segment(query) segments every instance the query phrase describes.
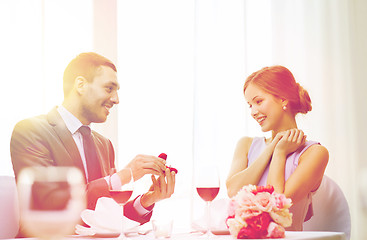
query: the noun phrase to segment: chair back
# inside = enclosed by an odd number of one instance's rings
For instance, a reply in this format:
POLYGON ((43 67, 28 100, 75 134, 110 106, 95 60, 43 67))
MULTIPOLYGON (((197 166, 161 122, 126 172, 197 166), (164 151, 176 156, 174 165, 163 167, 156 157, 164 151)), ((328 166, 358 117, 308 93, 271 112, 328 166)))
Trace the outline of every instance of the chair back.
POLYGON ((303 230, 308 231, 323 231, 344 232, 347 239, 350 239, 351 227, 351 218, 348 203, 342 191, 335 181, 328 177, 329 176, 324 175, 321 185, 312 197, 313 215, 310 220, 306 221, 303 225, 303 230))
POLYGON ((18 200, 17 189, 15 179, 13 176, 0 176, 0 239, 4 239, 15 238, 18 232, 19 228, 19 222, 20 218, 19 213, 19 205, 18 200))

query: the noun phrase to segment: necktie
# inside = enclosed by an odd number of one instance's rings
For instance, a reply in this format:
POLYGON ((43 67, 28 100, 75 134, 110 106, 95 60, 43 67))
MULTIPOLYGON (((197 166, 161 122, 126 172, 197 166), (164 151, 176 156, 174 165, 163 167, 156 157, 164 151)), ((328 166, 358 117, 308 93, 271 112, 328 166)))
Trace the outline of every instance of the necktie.
POLYGON ((82 134, 83 138, 83 144, 86 162, 87 166, 88 178, 88 182, 102 177, 101 172, 99 161, 98 159, 95 145, 91 135, 91 129, 87 126, 83 126, 79 128, 79 132, 82 134))

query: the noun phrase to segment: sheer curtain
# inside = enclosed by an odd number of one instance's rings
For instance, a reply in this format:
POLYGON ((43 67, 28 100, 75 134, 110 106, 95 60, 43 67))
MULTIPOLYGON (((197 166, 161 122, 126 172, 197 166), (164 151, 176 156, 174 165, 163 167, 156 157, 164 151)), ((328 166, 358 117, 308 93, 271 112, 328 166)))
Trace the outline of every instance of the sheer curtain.
MULTIPOLYGON (((191 185, 193 133, 194 58, 194 1, 179 1, 161 0, 157 1, 143 0, 136 1, 118 1, 118 61, 119 77, 121 88, 119 92, 120 100, 118 111, 119 136, 118 159, 121 168, 138 154, 158 155, 163 152, 168 155, 167 164, 176 167, 178 171, 175 193, 171 198, 156 204, 153 218, 171 215, 178 211, 175 221, 176 227, 190 222, 190 205, 191 185)), ((140 194, 146 191, 151 185, 150 175, 136 182, 134 193, 140 194)))
POLYGON ((13 175, 9 149, 11 133, 15 124, 22 119, 46 113, 54 106, 61 104, 63 98, 62 85, 62 77, 64 69, 70 60, 80 52, 85 51, 91 51, 93 46, 92 3, 88 1, 76 1, 72 0, 60 1, 26 0, 0 1, 0 26, 1 32, 0 45, 1 87, 0 102, 2 103, 1 112, 0 129, 1 133, 0 140, 0 175, 13 175))
POLYGON ((208 156, 219 164, 224 172, 228 170, 236 138, 245 135, 263 135, 254 121, 250 119, 242 93, 242 85, 246 77, 253 72, 265 66, 279 64, 286 66, 293 72, 297 80, 309 93, 313 102, 313 111, 306 115, 298 117, 299 127, 305 131, 309 139, 316 140, 328 148, 330 155, 330 159, 326 173, 340 185, 344 192, 351 208, 352 220, 352 239, 362 239, 366 234, 363 225, 366 220, 366 211, 361 210, 360 188, 361 174, 359 169, 366 166, 363 160, 364 152, 366 111, 362 104, 366 101, 365 93, 366 89, 363 72, 366 67, 366 3, 362 1, 349 1, 345 0, 329 1, 308 0, 304 1, 281 0, 277 1, 213 1, 197 0, 196 5, 197 12, 196 57, 196 98, 197 110, 194 117, 197 128, 194 133, 194 161, 204 160, 201 156, 208 156), (242 17, 244 26, 238 25, 242 17))
MULTIPOLYGON (((168 1, 139 1, 135 3, 119 3, 119 38, 118 42, 120 78, 122 85, 119 112, 119 159, 123 164, 138 153, 158 154, 168 150, 169 161, 181 169, 174 198, 182 200, 181 204, 192 209, 190 219, 197 219, 202 213, 203 203, 198 197, 192 185, 192 172, 200 163, 211 162, 220 167, 222 187, 218 198, 226 197, 225 182, 236 141, 244 135, 255 136, 263 135, 258 126, 251 118, 242 94, 242 84, 249 74, 265 66, 279 64, 287 66, 294 74, 296 78, 309 92, 314 104, 312 113, 299 117, 299 127, 305 131, 310 139, 318 140, 330 150, 330 161, 326 173, 341 185, 352 207, 353 223, 360 222, 357 178, 356 173, 358 166, 358 144, 356 126, 356 95, 355 88, 360 82, 352 75, 362 69, 354 69, 353 38, 354 29, 363 19, 356 19, 354 12, 362 2, 336 1, 252 1, 197 0, 172 2, 168 1), (190 193, 191 203, 187 198, 190 193)), ((188 211, 182 210, 179 214, 185 215, 188 211)), ((178 202, 167 200, 165 204, 178 202)), ((145 186, 150 185, 147 179, 145 186)))

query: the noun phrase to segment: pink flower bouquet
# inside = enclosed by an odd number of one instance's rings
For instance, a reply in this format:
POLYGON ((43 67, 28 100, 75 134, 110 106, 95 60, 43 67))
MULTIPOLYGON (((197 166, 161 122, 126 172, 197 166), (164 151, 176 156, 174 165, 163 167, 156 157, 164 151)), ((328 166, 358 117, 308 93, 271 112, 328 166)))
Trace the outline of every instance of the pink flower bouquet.
POLYGON ((229 215, 226 221, 231 235, 238 239, 281 238, 285 238, 285 227, 289 227, 292 223, 292 213, 289 212, 289 208, 291 207, 292 203, 291 199, 285 197, 284 194, 277 194, 272 186, 263 187, 259 186, 249 185, 244 187, 230 200, 229 209, 229 215))

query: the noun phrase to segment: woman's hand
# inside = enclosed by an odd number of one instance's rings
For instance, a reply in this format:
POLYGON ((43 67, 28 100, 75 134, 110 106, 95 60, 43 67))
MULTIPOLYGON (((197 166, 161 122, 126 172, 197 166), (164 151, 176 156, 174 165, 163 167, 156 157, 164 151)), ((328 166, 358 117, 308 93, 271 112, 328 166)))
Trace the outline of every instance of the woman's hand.
POLYGON ((300 147, 304 145, 306 141, 306 136, 302 130, 298 129, 290 129, 285 131, 284 131, 277 134, 273 141, 274 142, 275 141, 276 143, 274 152, 275 152, 287 155, 294 152, 300 147))
POLYGON ((272 185, 277 193, 285 193, 286 189, 285 184, 286 186, 286 181, 284 177, 285 167, 286 165, 287 155, 296 151, 300 147, 305 144, 306 137, 302 130, 296 129, 291 129, 278 133, 274 138, 273 142, 276 142, 269 169, 269 172, 267 180, 267 184, 272 185))

